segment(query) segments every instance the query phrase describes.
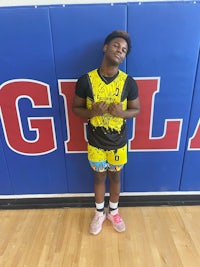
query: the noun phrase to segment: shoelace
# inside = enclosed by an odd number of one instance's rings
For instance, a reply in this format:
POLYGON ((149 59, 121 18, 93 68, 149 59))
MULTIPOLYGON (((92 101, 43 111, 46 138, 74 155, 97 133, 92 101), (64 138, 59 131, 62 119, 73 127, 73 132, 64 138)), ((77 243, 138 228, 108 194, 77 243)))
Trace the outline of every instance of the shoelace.
POLYGON ((122 222, 122 219, 119 214, 114 214, 116 215, 113 215, 114 220, 117 224, 118 223, 122 222))

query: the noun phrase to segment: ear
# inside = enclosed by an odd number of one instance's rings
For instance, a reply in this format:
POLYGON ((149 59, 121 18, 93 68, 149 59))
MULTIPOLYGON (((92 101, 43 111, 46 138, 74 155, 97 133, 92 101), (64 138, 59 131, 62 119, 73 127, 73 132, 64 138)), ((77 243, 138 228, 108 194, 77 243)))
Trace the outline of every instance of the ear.
POLYGON ((106 43, 103 47, 103 52, 105 53, 107 50, 108 45, 106 43))

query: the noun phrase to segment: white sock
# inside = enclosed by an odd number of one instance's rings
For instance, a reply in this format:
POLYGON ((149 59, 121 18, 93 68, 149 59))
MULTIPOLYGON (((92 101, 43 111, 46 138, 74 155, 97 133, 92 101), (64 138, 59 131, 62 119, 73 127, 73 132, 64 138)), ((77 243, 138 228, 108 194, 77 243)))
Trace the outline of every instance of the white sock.
POLYGON ((97 211, 101 211, 100 212, 102 211, 103 213, 104 209, 104 202, 100 203, 95 203, 97 211))
POLYGON ((114 203, 110 201, 109 202, 109 206, 112 212, 112 210, 114 210, 118 209, 118 202, 114 203))

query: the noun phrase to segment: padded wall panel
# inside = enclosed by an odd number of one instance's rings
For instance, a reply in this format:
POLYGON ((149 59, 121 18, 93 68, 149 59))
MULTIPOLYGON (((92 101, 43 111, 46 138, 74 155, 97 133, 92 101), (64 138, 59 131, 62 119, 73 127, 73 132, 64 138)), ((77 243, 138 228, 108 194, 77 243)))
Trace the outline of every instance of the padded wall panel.
POLYGON ((0 141, 0 194, 5 195, 9 194, 13 194, 13 188, 12 188, 10 179, 8 170, 8 166, 7 166, 2 145, 1 138, 0 141))
MULTIPOLYGON (((55 62, 57 77, 60 79, 74 79, 94 68, 99 67, 102 59, 102 48, 105 36, 115 29, 125 29, 127 21, 127 9, 126 5, 74 5, 63 7, 52 7, 50 10, 52 29, 52 34, 55 58, 55 62)), ((125 61, 121 67, 125 69, 125 61)))
POLYGON ((193 97, 193 102, 189 127, 188 136, 188 140, 186 148, 186 152, 184 161, 182 178, 181 185, 181 190, 190 191, 200 190, 200 103, 200 59, 199 59, 196 79, 195 84, 195 89, 193 97))
MULTIPOLYGON (((54 7, 50 9, 52 28, 53 44, 54 48, 56 73, 58 79, 75 79, 91 70, 100 66, 103 54, 101 53, 105 36, 112 31, 116 29, 126 29, 126 17, 127 9, 126 5, 82 5, 80 6, 54 7)), ((93 192, 93 173, 87 160, 86 150, 85 153, 78 153, 74 154, 66 153, 66 161, 69 192, 93 192)), ((68 139, 66 122, 64 119, 64 110, 62 114, 63 135, 68 139)), ((125 61, 120 68, 125 69, 125 61)), ((59 104, 63 107, 62 97, 59 104)), ((68 110, 70 110, 72 106, 68 106, 68 110)), ((78 136, 78 127, 76 133, 78 136)))
POLYGON ((4 132, 0 134, 4 137, 2 143, 6 161, 13 186, 14 194, 43 193, 56 193, 67 192, 67 181, 64 157, 63 139, 61 131, 60 114, 58 102, 58 98, 57 81, 55 75, 53 50, 51 40, 51 32, 48 8, 13 8, 13 9, 0 9, 0 30, 1 40, 0 44, 1 60, 2 65, 0 79, 1 84, 0 97, 0 101, 4 125, 4 132), (37 150, 30 142, 38 142, 37 150), (29 118, 33 119, 32 130, 30 126, 31 123, 29 118), (36 152, 33 156, 32 152, 36 152))
POLYGON ((146 147, 141 144, 141 151, 135 142, 136 152, 129 152, 129 162, 126 167, 125 178, 125 191, 164 191, 179 190, 183 164, 190 112, 192 103, 193 87, 194 83, 199 50, 200 27, 196 26, 200 24, 200 7, 198 4, 186 3, 146 3, 138 4, 134 3, 129 5, 128 12, 128 30, 133 37, 133 51, 128 58, 127 71, 133 76, 143 80, 159 79, 159 87, 156 92, 152 97, 151 110, 147 107, 145 97, 148 97, 150 85, 143 88, 139 88, 141 97, 141 114, 136 118, 135 128, 142 126, 144 129, 138 130, 137 135, 144 139, 143 143, 148 143, 147 139, 160 138, 164 135, 165 130, 165 120, 173 120, 182 122, 182 127, 180 123, 180 141, 176 151, 170 151, 170 146, 166 142, 170 143, 172 139, 176 138, 175 130, 168 134, 169 138, 162 142, 164 146, 159 146, 159 140, 155 140, 151 147, 146 147), (144 122, 147 123, 150 137, 144 134, 147 128, 144 123, 140 122, 150 111, 152 116, 144 122), (156 152, 157 145, 161 148, 156 152))

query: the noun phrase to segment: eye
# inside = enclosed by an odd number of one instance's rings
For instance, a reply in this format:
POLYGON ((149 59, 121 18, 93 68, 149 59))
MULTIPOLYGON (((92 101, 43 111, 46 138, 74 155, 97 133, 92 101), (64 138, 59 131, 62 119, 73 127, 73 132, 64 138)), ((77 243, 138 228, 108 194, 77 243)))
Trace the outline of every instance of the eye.
POLYGON ((119 45, 116 43, 114 43, 114 47, 117 48, 119 48, 119 45))
POLYGON ((123 53, 127 54, 125 53, 127 53, 127 49, 125 48, 122 49, 123 53))

